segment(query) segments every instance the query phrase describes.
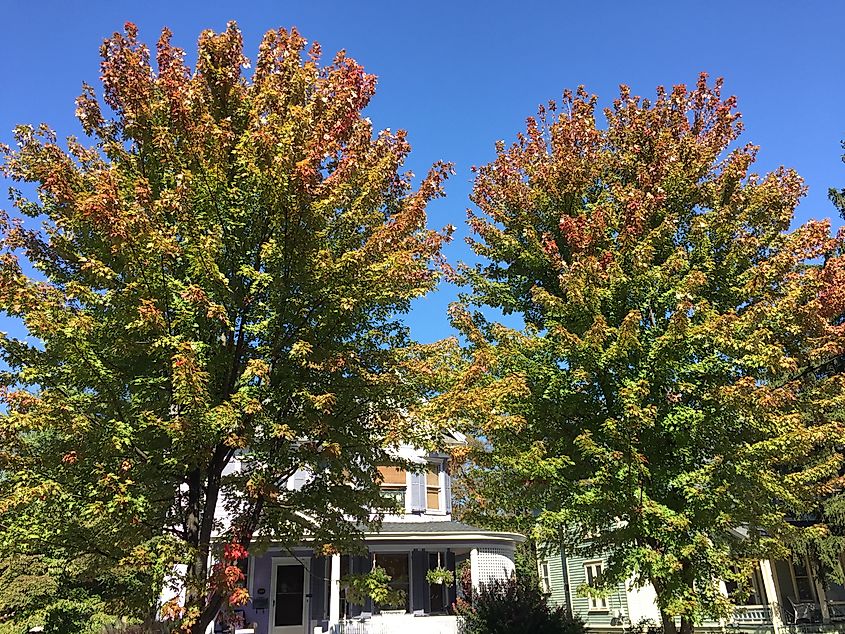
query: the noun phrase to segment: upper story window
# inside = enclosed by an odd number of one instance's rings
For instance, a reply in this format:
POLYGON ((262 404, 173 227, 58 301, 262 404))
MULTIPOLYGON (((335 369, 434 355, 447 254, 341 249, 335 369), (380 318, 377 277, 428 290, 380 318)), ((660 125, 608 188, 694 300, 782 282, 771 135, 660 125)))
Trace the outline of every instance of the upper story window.
POLYGON ((549 568, 549 564, 547 560, 545 560, 540 563, 540 573, 541 577, 542 589, 544 593, 550 593, 552 588, 551 587, 551 582, 549 568))
MULTIPOLYGON (((602 570, 602 562, 588 562, 584 564, 586 580, 588 585, 592 586, 594 582, 601 578, 602 570)), ((607 610, 607 600, 603 597, 588 597, 589 606, 589 610, 602 611, 607 610)))
POLYGON ((429 510, 441 510, 440 497, 441 488, 440 485, 440 472, 439 465, 434 464, 429 466, 425 473, 426 491, 426 508, 429 510))
POLYGON ((391 507, 397 507, 404 510, 407 490, 407 480, 406 471, 398 467, 392 466, 380 466, 378 469, 382 479, 381 488, 382 497, 386 500, 391 507))

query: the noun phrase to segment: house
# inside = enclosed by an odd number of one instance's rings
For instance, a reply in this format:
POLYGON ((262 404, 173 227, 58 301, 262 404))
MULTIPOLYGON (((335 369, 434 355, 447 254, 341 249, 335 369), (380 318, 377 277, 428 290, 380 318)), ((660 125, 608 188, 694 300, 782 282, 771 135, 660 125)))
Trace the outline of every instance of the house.
MULTIPOLYGON (((750 583, 752 592, 735 609, 733 617, 723 622, 705 622, 695 629, 778 634, 785 631, 845 632, 845 587, 838 584, 823 585, 814 577, 807 558, 800 557, 793 560, 762 560, 756 565, 750 583)), ((570 556, 557 551, 549 552, 538 561, 538 574, 551 603, 567 608, 584 620, 589 632, 623 632, 640 623, 661 623, 654 590, 650 585, 638 588, 631 581, 620 583, 602 598, 584 596, 577 589, 602 574, 603 557, 570 556)), ((722 582, 722 592, 730 595, 733 589, 722 582)))
MULTIPOLYGON (((469 561, 473 585, 477 587, 493 579, 507 577, 514 569, 514 547, 525 538, 517 534, 482 530, 454 520, 451 514, 451 483, 446 454, 424 452, 404 447, 399 450, 403 458, 419 464, 419 469, 407 470, 394 466, 380 467, 383 495, 405 510, 397 515, 385 515, 380 529, 364 532, 365 553, 318 556, 304 543, 301 548, 285 550, 273 545, 261 554, 249 557, 246 570, 246 584, 251 600, 240 612, 245 627, 253 629, 256 634, 312 634, 333 633, 377 634, 396 631, 405 634, 456 634, 458 618, 450 612, 461 584, 439 585, 426 583, 426 572, 432 568, 445 567, 454 573, 469 561), (347 603, 340 579, 347 574, 369 572, 374 564, 384 568, 392 578, 390 586, 404 594, 404 605, 378 606, 369 601, 364 606, 347 603)), ((288 485, 296 487, 307 481, 308 473, 296 473, 288 485)), ((464 442, 463 437, 456 433, 453 442, 464 442)))

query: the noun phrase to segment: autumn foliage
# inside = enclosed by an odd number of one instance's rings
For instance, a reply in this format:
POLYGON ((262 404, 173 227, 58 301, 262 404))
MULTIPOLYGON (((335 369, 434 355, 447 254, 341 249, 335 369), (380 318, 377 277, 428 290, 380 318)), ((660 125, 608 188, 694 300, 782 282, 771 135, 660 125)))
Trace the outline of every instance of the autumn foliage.
POLYGON ((431 427, 408 424, 408 414, 427 389, 419 371, 428 351, 412 342, 397 316, 436 285, 441 247, 450 233, 426 227, 426 203, 439 196, 450 166, 437 163, 415 189, 402 165, 411 149, 403 132, 376 131, 362 112, 375 93, 376 79, 342 51, 324 65, 318 44, 310 47, 294 29, 267 32, 252 67, 244 53, 240 31, 233 22, 223 33, 202 32, 193 69, 165 29, 152 53, 130 23, 101 47, 102 98, 86 84, 75 111, 87 137, 60 143, 48 127, 18 126, 14 146, 3 148, 3 172, 22 187, 12 193, 12 209, 0 217, 0 311, 23 322, 29 338, 2 337, 0 349, 4 363, 0 436, 2 545, 22 549, 53 547, 69 552, 96 549, 101 565, 154 570, 159 584, 175 563, 186 563, 187 604, 167 607, 199 632, 222 606, 246 602, 237 566, 256 533, 293 545, 308 534, 316 545, 350 543, 379 497, 375 465, 386 462, 388 448, 404 440, 423 446, 437 435, 431 427), (234 539, 212 570, 207 565, 215 533, 234 539), (302 487, 288 488, 289 477, 311 471, 314 475, 302 487))
POLYGON ((674 630, 673 616, 680 616, 683 629, 731 610, 715 579, 746 581, 756 558, 780 554, 792 528, 788 520, 808 510, 816 496, 840 487, 843 375, 819 371, 845 352, 844 326, 836 318, 845 309, 843 235, 832 235, 828 221, 812 221, 792 229, 793 214, 806 186, 794 171, 783 168, 762 176, 751 171, 757 148, 738 143, 742 127, 735 100, 703 75, 695 87, 660 88, 654 101, 635 97, 624 87, 601 121, 595 98, 581 89, 541 108, 510 147, 500 141, 494 161, 477 169, 469 222, 475 236, 469 241, 481 263, 459 272, 471 291, 452 310, 453 321, 470 342, 471 363, 440 403, 444 417, 472 421, 471 429, 486 442, 475 455, 477 468, 469 475, 469 511, 479 517, 527 517, 540 508, 536 537, 593 556, 609 556, 602 578, 584 592, 600 592, 629 577, 654 585, 667 630, 674 630), (473 306, 521 316, 525 328, 506 328, 473 306))

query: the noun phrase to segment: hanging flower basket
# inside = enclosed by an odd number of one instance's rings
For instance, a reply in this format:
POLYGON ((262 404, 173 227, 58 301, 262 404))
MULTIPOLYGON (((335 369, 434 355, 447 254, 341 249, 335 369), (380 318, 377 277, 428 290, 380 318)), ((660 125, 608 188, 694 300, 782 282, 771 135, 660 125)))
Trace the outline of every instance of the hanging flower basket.
POLYGON ((428 570, 425 577, 427 582, 432 585, 452 585, 454 582, 454 573, 447 569, 440 567, 428 570))
POLYGON ((375 603, 388 609, 404 605, 406 597, 405 591, 392 589, 389 585, 391 578, 382 567, 375 565, 369 573, 352 574, 344 576, 340 581, 341 587, 345 590, 347 603, 363 606, 368 598, 375 603))

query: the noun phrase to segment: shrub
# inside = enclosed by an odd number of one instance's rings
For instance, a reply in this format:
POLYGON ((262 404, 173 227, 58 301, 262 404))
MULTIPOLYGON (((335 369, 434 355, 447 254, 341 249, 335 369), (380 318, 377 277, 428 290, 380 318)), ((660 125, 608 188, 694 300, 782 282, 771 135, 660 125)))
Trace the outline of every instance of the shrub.
POLYGON ((532 634, 584 634, 585 629, 582 620, 572 616, 561 607, 553 608, 547 603, 547 597, 530 578, 513 576, 504 580, 496 580, 483 586, 479 592, 474 593, 471 604, 458 603, 457 612, 464 617, 464 634, 524 634, 528 632, 532 634))

